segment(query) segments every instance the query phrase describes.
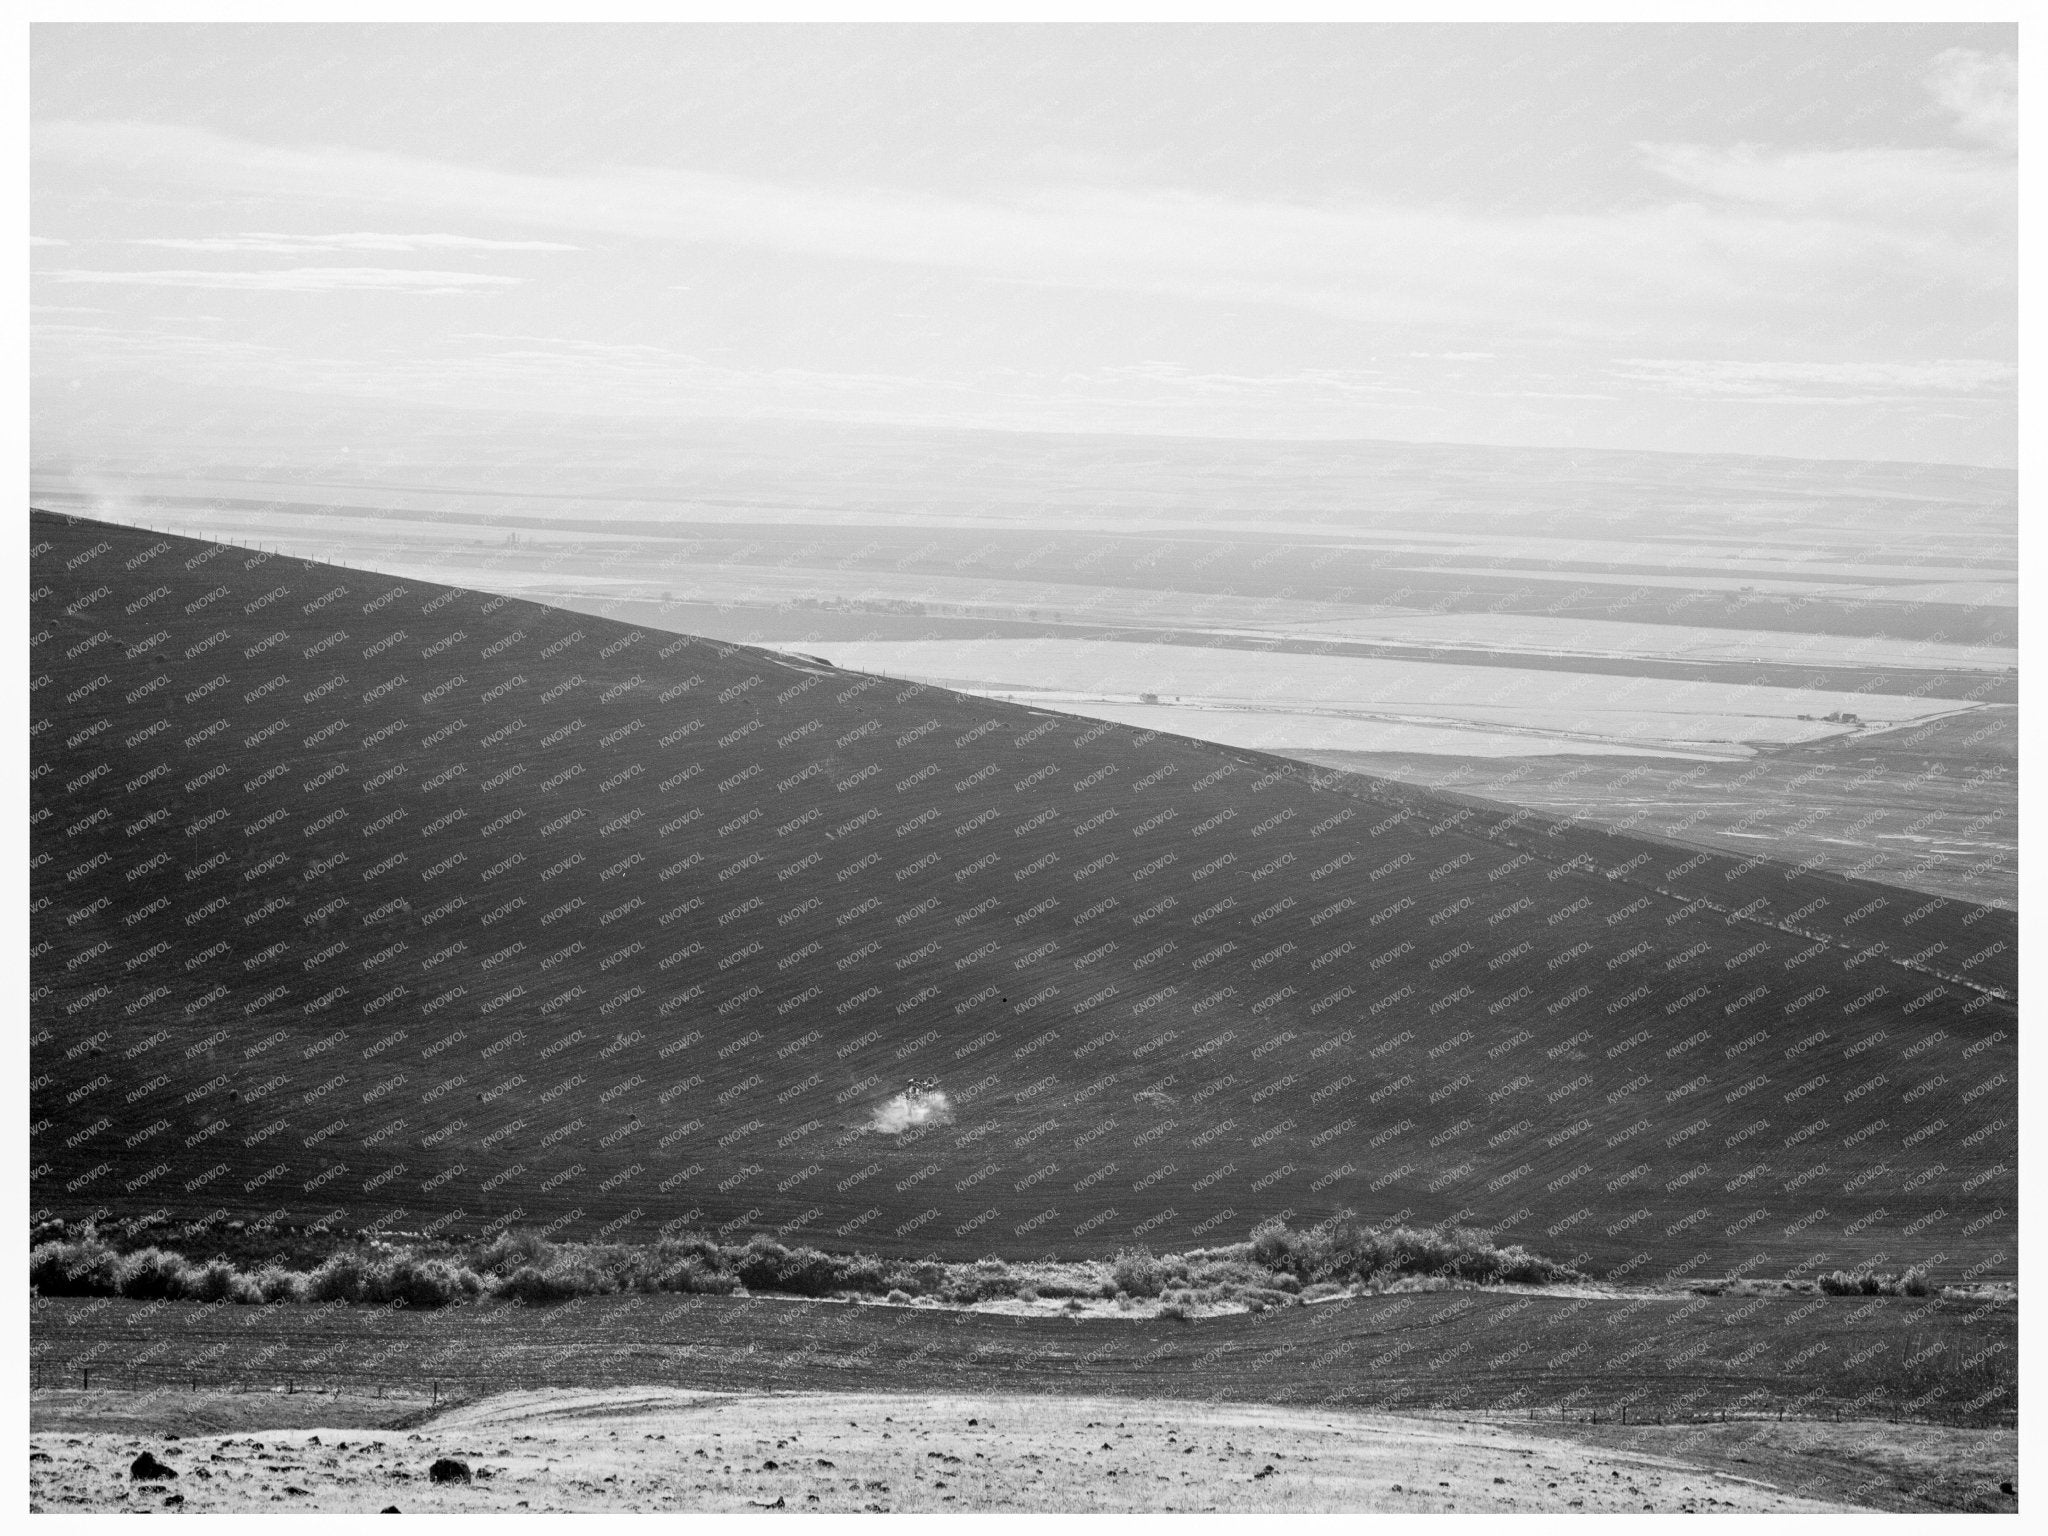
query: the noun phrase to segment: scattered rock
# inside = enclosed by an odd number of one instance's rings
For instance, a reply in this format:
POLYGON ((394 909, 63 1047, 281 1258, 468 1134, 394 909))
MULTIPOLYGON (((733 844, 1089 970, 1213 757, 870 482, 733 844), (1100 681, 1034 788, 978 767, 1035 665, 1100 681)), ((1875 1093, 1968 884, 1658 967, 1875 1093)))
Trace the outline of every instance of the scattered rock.
POLYGON ((130 1479, 134 1481, 174 1479, 179 1475, 174 1469, 162 1463, 150 1451, 143 1451, 132 1463, 130 1469, 130 1479))
POLYGON ((435 1483, 459 1482, 466 1484, 472 1481, 472 1472, 467 1464, 457 1459, 444 1457, 434 1461, 429 1470, 431 1480, 435 1483))
MULTIPOLYGON (((31 1462, 52 1462, 53 1458, 49 1453, 40 1451, 32 1451, 29 1458, 31 1462)), ((2009 1489, 2009 1484, 2005 1486, 2009 1489)))

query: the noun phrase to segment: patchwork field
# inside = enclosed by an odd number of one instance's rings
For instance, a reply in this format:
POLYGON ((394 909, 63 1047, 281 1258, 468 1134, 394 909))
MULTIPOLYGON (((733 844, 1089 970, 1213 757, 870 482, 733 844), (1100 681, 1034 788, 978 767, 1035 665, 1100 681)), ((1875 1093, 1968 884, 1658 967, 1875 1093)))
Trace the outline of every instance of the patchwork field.
POLYGON ((33 1193, 45 1212, 225 1212, 449 1234, 526 1223, 577 1236, 691 1226, 902 1253, 1097 1253, 1233 1239, 1266 1214, 1472 1222, 1602 1271, 1929 1263, 1939 1278, 2012 1273, 2016 932, 2011 914, 1958 903, 1909 910, 1893 887, 1505 812, 1382 779, 1322 775, 1266 756, 613 623, 521 601, 38 513, 33 528, 33 1193), (938 1082, 953 1118, 912 1132, 881 1114, 911 1076, 938 1082))
MULTIPOLYGON (((1807 741, 1843 734, 1845 727, 1826 718, 1848 712, 1877 730, 1957 711, 1949 701, 1567 672, 1205 649, 1044 640, 824 644, 823 653, 837 665, 1011 698, 1039 695, 1067 712, 1093 716, 1101 705, 1125 711, 1141 703, 1190 703, 1240 714, 1253 708, 1289 717, 1332 717, 1362 742, 1381 723, 1521 736, 1532 751, 1580 748, 1745 756, 1758 745, 1807 741)), ((1266 750, 1285 751, 1292 742, 1277 742, 1266 750)))

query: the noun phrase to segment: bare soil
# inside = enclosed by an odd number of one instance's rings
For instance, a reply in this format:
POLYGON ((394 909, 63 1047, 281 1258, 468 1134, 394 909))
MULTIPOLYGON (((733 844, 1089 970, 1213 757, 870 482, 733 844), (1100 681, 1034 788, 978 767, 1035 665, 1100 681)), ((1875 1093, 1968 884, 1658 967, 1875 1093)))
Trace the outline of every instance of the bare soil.
POLYGON ((1779 1466, 1732 1470, 1729 1450, 1680 1433, 1627 1445, 1586 1442, 1521 1424, 1226 1404, 1163 1404, 1134 1399, 806 1393, 746 1396, 656 1388, 511 1392, 447 1411, 413 1428, 279 1427, 169 1438, 169 1424, 204 1422, 206 1405, 167 1394, 151 1398, 163 1429, 82 1430, 82 1403, 41 1403, 31 1436, 31 1507, 47 1511, 178 1507, 189 1513, 267 1510, 469 1512, 637 1510, 1005 1511, 1816 1512, 1857 1508, 1852 1479, 1806 1492, 1779 1466), (130 1482, 128 1465, 147 1449, 181 1474, 164 1484, 130 1482), (472 1481, 434 1484, 427 1469, 442 1456, 465 1462, 472 1481))

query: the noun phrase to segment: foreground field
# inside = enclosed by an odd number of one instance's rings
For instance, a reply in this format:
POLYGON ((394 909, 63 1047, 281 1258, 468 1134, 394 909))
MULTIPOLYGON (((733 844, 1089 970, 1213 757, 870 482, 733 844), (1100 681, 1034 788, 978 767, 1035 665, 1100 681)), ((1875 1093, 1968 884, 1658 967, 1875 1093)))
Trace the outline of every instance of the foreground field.
POLYGON ((1165 1315, 1071 1315, 1052 1299, 1005 1310, 736 1296, 666 1294, 588 1297, 540 1307, 489 1301, 431 1312, 376 1305, 254 1308, 108 1299, 40 1299, 32 1310, 31 1377, 40 1404, 71 1391, 120 1389, 132 1410, 152 1391, 240 1390, 260 1396, 340 1393, 345 1400, 462 1401, 509 1390, 634 1385, 741 1393, 813 1391, 1013 1393, 1248 1401, 1387 1412, 1527 1413, 1677 1421, 1728 1414, 1855 1419, 1875 1415, 1999 1427, 2016 1411, 2016 1306, 2010 1298, 1693 1294, 1674 1286, 1626 1295, 1557 1294, 1505 1286, 1359 1296, 1181 1321, 1165 1315))
MULTIPOLYGON (((985 1511, 1822 1512, 1859 1508, 2011 1508, 2012 1436, 1947 1430, 1907 1448, 1872 1440, 1873 1426, 1745 1425, 1711 1439, 1696 1428, 1643 1429, 1627 1444, 1586 1443, 1536 1424, 1118 1398, 804 1393, 760 1398, 659 1388, 509 1392, 432 1417, 415 1429, 293 1428, 168 1440, 161 1432, 63 1433, 72 1423, 31 1434, 33 1508, 136 1509, 168 1503, 189 1513, 267 1510, 466 1512, 649 1510, 985 1511), (174 1484, 130 1484, 126 1464, 146 1449, 180 1472, 174 1484), (464 1462, 473 1480, 434 1484, 427 1471, 442 1456, 464 1462), (1913 1480, 1937 1455, 1972 1468, 1913 1480)), ((167 1420, 185 1404, 166 1399, 159 1406, 167 1420)))

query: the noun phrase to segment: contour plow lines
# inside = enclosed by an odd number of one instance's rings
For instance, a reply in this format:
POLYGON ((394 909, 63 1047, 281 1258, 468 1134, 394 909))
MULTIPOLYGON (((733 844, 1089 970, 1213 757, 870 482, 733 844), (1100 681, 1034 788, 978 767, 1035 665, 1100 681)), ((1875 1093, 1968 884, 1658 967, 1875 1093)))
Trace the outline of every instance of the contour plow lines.
MULTIPOLYGON (((2010 1187, 1992 1117, 2011 1100, 1954 1064, 2011 1065, 2007 1002, 1881 995, 1857 1005, 1854 1050, 1881 1079, 1819 1117, 1757 1063, 1805 1038, 1751 1023, 1782 1000, 1755 997, 1725 914, 1605 877, 1638 853, 1660 870, 1663 845, 1572 828, 1560 849, 1426 791, 1338 793, 1263 755, 812 667, 743 647, 676 639, 538 606, 42 516, 35 519, 35 1184, 46 1205, 287 1211, 404 1231, 528 1223, 622 1235, 685 1223, 920 1253, 1228 1242, 1273 1211, 1503 1224, 1515 1238, 1611 1264, 1723 1256, 1941 1252, 1965 1264, 1998 1252, 2010 1187), (941 1085, 955 1123, 875 1134, 869 1119, 909 1075, 941 1085), (1798 1155, 1826 1184, 1757 1218, 1753 1191, 1794 1178, 1736 1149, 1826 1139, 1798 1155), (1687 1099, 1687 1135, 1604 1130, 1665 1116, 1687 1099)), ((1760 863, 1784 903, 1841 900, 1847 883, 1760 863)))

